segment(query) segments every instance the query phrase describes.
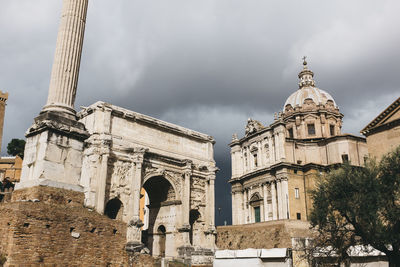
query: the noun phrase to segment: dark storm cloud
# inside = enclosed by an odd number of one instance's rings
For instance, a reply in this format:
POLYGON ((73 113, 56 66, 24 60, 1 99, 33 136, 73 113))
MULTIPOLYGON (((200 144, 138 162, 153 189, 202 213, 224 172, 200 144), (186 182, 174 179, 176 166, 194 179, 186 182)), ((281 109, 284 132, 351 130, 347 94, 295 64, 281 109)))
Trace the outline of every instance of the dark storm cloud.
MULTIPOLYGON (((234 131, 242 135, 247 118, 252 117, 267 124, 272 121, 273 113, 280 111, 287 97, 297 89, 297 74, 301 68, 301 56, 307 55, 310 68, 314 71, 317 86, 331 93, 344 114, 344 131, 356 134, 384 108, 400 95, 398 78, 400 53, 400 19, 397 13, 400 8, 399 1, 328 1, 202 0, 142 0, 90 0, 76 107, 87 106, 99 99, 212 135, 216 138, 215 157, 221 170, 217 181, 217 207, 221 207, 221 213, 217 212, 217 222, 230 221, 230 188, 226 182, 230 175, 230 157, 228 144, 234 131)), ((46 99, 62 0, 3 0, 0 12, 0 89, 10 92, 6 114, 3 147, 14 137, 21 137, 45 103, 46 99)))

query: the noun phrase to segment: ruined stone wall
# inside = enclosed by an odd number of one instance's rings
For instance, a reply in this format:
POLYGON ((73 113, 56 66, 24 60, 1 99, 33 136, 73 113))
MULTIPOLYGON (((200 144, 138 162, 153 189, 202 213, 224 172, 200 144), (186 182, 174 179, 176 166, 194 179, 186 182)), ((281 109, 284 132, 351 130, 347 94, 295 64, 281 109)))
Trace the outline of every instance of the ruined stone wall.
POLYGON ((226 226, 221 226, 217 227, 217 239, 216 244, 219 249, 227 249, 234 250, 252 248, 262 248, 266 249, 275 248, 292 248, 292 237, 310 237, 311 235, 308 222, 291 220, 281 220, 279 221, 272 221, 253 224, 226 226))
POLYGON ((126 225, 120 221, 112 220, 93 211, 89 211, 84 207, 53 204, 39 201, 40 202, 13 202, 0 204, 0 253, 7 256, 6 266, 40 266, 128 266, 128 256, 125 251, 126 235, 126 225))

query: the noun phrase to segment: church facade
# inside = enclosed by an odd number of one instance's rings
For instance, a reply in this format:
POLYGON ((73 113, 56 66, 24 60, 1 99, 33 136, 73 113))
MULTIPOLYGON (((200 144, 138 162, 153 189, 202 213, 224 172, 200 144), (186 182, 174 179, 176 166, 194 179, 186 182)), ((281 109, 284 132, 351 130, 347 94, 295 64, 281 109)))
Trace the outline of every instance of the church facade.
POLYGON ((276 115, 273 123, 266 127, 260 122, 252 119, 248 120, 245 130, 245 136, 239 139, 234 133, 231 144, 232 176, 229 181, 232 187, 232 221, 234 225, 286 219, 290 219, 307 221, 312 203, 309 190, 314 188, 317 177, 324 174, 336 165, 348 161, 353 165, 362 166, 368 154, 365 138, 341 133, 343 115, 331 95, 315 86, 314 74, 308 67, 304 59, 303 69, 299 74, 299 89, 288 97, 283 107, 283 111, 276 115))

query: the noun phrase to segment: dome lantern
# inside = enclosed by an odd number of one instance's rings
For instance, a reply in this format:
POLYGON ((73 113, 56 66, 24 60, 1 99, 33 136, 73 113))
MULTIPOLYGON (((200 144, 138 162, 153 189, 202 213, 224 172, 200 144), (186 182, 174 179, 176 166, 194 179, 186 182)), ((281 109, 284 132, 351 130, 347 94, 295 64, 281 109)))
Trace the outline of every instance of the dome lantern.
POLYGON ((313 78, 314 74, 308 67, 306 57, 303 57, 303 67, 302 71, 298 74, 299 80, 299 89, 297 90, 288 97, 284 105, 283 110, 285 112, 288 110, 294 109, 297 107, 304 107, 306 100, 312 101, 317 106, 322 105, 326 105, 331 106, 332 109, 337 109, 338 107, 335 102, 333 98, 330 94, 323 90, 315 87, 315 82, 313 78))
POLYGON ((299 89, 301 89, 305 87, 309 87, 309 86, 313 87, 315 86, 315 82, 313 78, 314 74, 311 70, 308 69, 307 65, 306 56, 304 56, 303 59, 303 70, 298 74, 299 80, 300 78, 299 85, 299 89))

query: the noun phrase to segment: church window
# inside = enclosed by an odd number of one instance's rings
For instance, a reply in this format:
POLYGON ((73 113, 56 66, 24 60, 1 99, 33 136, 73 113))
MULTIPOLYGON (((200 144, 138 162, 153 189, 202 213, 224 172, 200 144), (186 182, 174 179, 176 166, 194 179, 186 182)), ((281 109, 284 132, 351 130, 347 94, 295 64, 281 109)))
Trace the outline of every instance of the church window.
POLYGON ((294 128, 290 128, 289 130, 288 128, 289 138, 293 138, 292 139, 294 138, 293 129, 294 128))
POLYGON ((335 126, 334 125, 330 125, 330 134, 331 136, 335 136, 335 126))
POLYGON ((349 161, 349 159, 348 154, 342 154, 342 162, 345 163, 349 161))
POLYGON ((257 167, 258 165, 257 158, 257 154, 253 154, 254 160, 254 166, 257 167))
POLYGON ((297 220, 301 220, 301 213, 296 213, 297 220))
POLYGON ((310 123, 312 124, 307 124, 308 134, 308 135, 312 136, 310 135, 315 135, 315 127, 314 123, 310 123))
POLYGON ((299 196, 299 188, 295 188, 295 198, 297 199, 301 198, 299 196))
POLYGON ((248 154, 244 153, 244 159, 246 168, 248 165, 247 159, 247 155, 248 154))

